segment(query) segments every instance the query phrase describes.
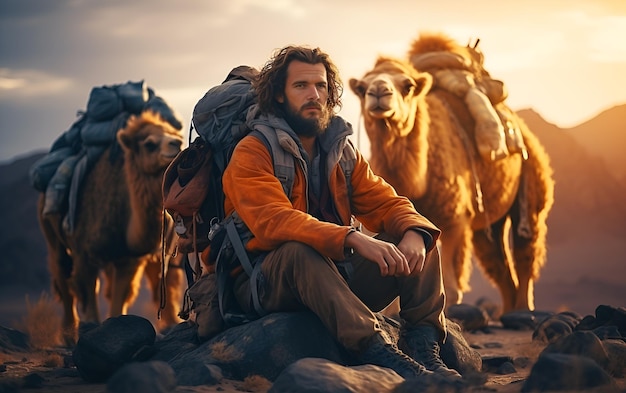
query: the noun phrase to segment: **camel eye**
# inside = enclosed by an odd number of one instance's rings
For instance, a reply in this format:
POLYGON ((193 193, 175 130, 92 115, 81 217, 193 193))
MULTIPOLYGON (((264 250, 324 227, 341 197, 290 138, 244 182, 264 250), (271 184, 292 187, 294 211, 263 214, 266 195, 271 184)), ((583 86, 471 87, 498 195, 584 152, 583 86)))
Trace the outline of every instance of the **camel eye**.
POLYGON ((144 144, 145 149, 149 152, 153 152, 158 148, 158 144, 152 141, 146 141, 144 144))
POLYGON ((408 78, 403 82, 402 87, 402 93, 404 97, 413 93, 416 87, 416 85, 412 79, 408 78))

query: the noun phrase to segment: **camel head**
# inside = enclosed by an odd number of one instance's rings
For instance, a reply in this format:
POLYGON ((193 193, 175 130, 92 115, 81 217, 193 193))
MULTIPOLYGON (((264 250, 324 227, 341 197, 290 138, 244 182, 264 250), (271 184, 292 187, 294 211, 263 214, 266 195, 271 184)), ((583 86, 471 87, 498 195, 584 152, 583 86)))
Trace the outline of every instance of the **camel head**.
POLYGON ((169 164, 181 150, 183 139, 181 132, 160 117, 157 113, 147 111, 138 116, 131 116, 125 128, 120 130, 117 134, 117 139, 124 152, 125 162, 132 163, 136 171, 145 176, 161 176, 169 164))
POLYGON ((432 84, 432 78, 430 74, 419 72, 408 63, 395 59, 384 57, 379 57, 373 69, 365 74, 361 80, 351 78, 349 82, 351 90, 359 97, 361 105, 361 111, 365 121, 367 131, 371 140, 392 139, 406 137, 417 126, 416 121, 418 110, 432 84), (374 132, 388 132, 389 135, 373 135, 374 132))

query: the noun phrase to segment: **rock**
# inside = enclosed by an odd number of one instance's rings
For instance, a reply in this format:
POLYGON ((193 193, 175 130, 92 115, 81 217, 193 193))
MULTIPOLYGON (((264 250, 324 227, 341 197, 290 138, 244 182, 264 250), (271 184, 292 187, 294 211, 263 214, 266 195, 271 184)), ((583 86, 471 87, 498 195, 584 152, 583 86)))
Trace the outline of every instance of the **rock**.
POLYGON ((512 363, 513 361, 512 356, 486 356, 482 358, 483 369, 482 367, 482 371, 488 372, 497 373, 497 371, 503 364, 508 363, 512 363))
POLYGON ((478 330, 488 327, 490 316, 489 318, 488 312, 481 308, 467 304, 455 304, 448 307, 446 314, 447 318, 456 322, 466 331, 478 330))
MULTIPOLYGON (((102 325, 85 332, 80 338, 73 352, 73 360, 82 378, 89 382, 104 382, 127 363, 139 361, 167 362, 174 372, 179 386, 217 385, 223 378, 243 381, 247 377, 258 376, 270 381, 276 380, 287 367, 300 360, 310 358, 325 359, 325 368, 332 363, 338 367, 360 366, 356 358, 337 343, 316 315, 309 311, 288 313, 273 313, 250 323, 230 328, 203 343, 197 341, 197 325, 191 322, 184 322, 174 327, 156 341, 156 334, 150 322, 140 317, 130 315, 107 319, 102 325)), ((448 319, 448 338, 440 347, 441 358, 448 366, 457 370, 464 376, 479 373, 482 368, 482 360, 479 353, 468 345, 458 324, 448 319)), ((397 321, 378 315, 381 326, 397 342, 400 326, 397 321)), ((149 369, 141 373, 149 375, 149 369)))
POLYGON ((502 309, 501 305, 486 297, 482 297, 477 300, 475 305, 480 308, 486 311, 490 319, 491 320, 495 321, 499 320, 502 314, 502 309))
POLYGON ((390 393, 430 393, 434 392, 441 393, 458 393, 467 391, 470 386, 470 383, 464 379, 455 378, 451 379, 445 378, 437 374, 431 374, 420 377, 408 379, 396 386, 390 393))
POLYGON ((602 340, 603 347, 605 348, 609 362, 607 368, 608 372, 615 377, 620 378, 624 378, 626 375, 626 343, 622 340, 606 339, 608 340, 602 340))
MULTIPOLYGON (((187 340, 194 335, 189 325, 180 326, 164 336, 165 344, 156 343, 154 347, 161 348, 155 357, 168 361, 177 374, 180 385, 207 384, 197 380, 194 373, 189 373, 191 381, 180 377, 185 370, 212 365, 218 366, 226 379, 242 380, 251 375, 259 375, 271 381, 275 380, 286 368, 300 359, 309 358, 318 358, 327 360, 340 365, 355 366, 359 365, 356 359, 335 341, 317 317, 309 311, 288 313, 273 313, 244 325, 231 328, 190 350, 188 341, 183 342, 185 349, 175 353, 167 348, 174 348, 177 341, 169 335, 187 340), (166 353, 172 356, 168 359, 166 353)), ((449 367, 454 368, 462 374, 481 371, 482 361, 478 352, 470 348, 462 334, 460 326, 452 321, 448 321, 448 338, 441 348, 441 358, 449 367)), ((381 325, 393 339, 397 340, 399 332, 398 322, 380 317, 381 325)))
POLYGON ((564 336, 571 334, 582 319, 582 317, 574 315, 571 313, 557 313, 559 314, 552 315, 546 318, 538 324, 533 333, 532 339, 546 343, 551 343, 564 336))
POLYGON ((455 322, 447 320, 448 333, 447 338, 440 348, 440 357, 447 366, 456 370, 463 375, 480 372, 482 368, 482 360, 480 355, 475 349, 471 348, 463 336, 461 327, 455 322))
POLYGON ((500 320, 504 328, 518 330, 533 330, 545 319, 554 314, 550 312, 530 311, 513 311, 502 315, 500 320))
POLYGON ((268 393, 277 393, 296 392, 300 393, 349 392, 377 393, 384 392, 389 392, 397 385, 403 382, 403 378, 393 371, 389 369, 372 365, 366 365, 347 367, 325 359, 315 358, 305 358, 297 361, 286 368, 274 382, 268 393))
POLYGON ((596 308, 595 317, 590 315, 584 317, 575 330, 593 330, 599 327, 606 326, 615 326, 622 337, 626 337, 626 308, 622 307, 616 307, 605 305, 600 305, 596 308))
POLYGON ((178 384, 182 386, 211 386, 219 384, 223 379, 223 374, 221 368, 213 364, 196 363, 194 364, 190 364, 176 373, 178 384))
POLYGON ((545 347, 540 355, 552 353, 578 355, 586 357, 596 362, 601 367, 606 369, 609 363, 608 356, 599 338, 591 332, 578 331, 569 335, 562 337, 545 347))
POLYGON ((189 352, 181 353, 169 362, 177 373, 195 364, 215 364, 221 368, 226 378, 240 380, 250 375, 259 375, 273 381, 289 365, 300 359, 310 357, 324 358, 337 363, 346 364, 355 361, 334 340, 318 318, 312 312, 304 311, 291 313, 273 313, 255 321, 243 325, 230 328, 198 346, 197 348, 189 352))
POLYGON ((145 360, 155 353, 145 348, 154 345, 156 333, 151 322, 145 318, 134 315, 123 315, 121 316, 107 319, 101 325, 86 332, 80 337, 73 351, 73 360, 82 378, 89 382, 104 382, 117 370, 125 364, 135 360, 145 360))
POLYGON ((547 353, 539 356, 522 388, 521 392, 545 391, 561 391, 566 390, 581 391, 598 387, 615 386, 615 382, 595 361, 583 356, 554 353, 547 353))
POLYGON ((17 352, 24 352, 30 349, 30 346, 28 337, 26 334, 14 329, 8 328, 0 325, 0 352, 14 351, 17 352))
POLYGON ((173 392, 176 387, 176 376, 173 369, 165 362, 159 361, 150 361, 148 362, 139 362, 127 364, 114 373, 112 377, 107 381, 106 388, 107 393, 166 393, 173 392))

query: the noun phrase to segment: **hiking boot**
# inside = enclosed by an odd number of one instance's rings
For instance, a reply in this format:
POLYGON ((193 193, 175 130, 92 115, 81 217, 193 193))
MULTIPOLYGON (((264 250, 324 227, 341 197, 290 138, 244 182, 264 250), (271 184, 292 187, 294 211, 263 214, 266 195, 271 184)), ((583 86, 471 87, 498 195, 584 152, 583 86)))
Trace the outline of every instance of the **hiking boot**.
POLYGON ((440 349, 438 339, 439 333, 433 326, 419 326, 406 331, 403 331, 399 340, 398 346, 413 359, 423 365, 426 369, 443 376, 454 378, 461 378, 461 375, 455 370, 447 367, 440 357, 440 349))
POLYGON ((371 364, 391 369, 401 376, 406 379, 432 374, 433 373, 425 369, 425 367, 415 361, 401 351, 381 334, 376 334, 370 341, 369 347, 359 356, 359 360, 364 363, 371 364))

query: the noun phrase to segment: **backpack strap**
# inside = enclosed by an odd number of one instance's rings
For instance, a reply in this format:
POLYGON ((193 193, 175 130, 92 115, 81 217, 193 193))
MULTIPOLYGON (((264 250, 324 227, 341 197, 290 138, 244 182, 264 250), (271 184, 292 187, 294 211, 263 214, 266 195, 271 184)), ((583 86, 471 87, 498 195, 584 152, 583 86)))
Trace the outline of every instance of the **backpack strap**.
POLYGON ((243 268, 250 278, 251 294, 255 311, 261 316, 268 314, 262 307, 260 303, 257 284, 258 276, 260 271, 261 263, 256 263, 254 267, 250 260, 244 245, 239 235, 233 219, 229 219, 226 223, 226 230, 236 255, 243 268))
POLYGON ((353 193, 353 190, 351 182, 352 174, 353 173, 356 161, 356 150, 352 142, 348 139, 344 147, 342 155, 339 162, 343 172, 346 179, 346 183, 348 190, 348 197, 351 198, 353 193))
POLYGON ((295 167, 293 157, 282 148, 279 143, 278 138, 275 132, 263 132, 257 129, 254 129, 249 133, 262 141, 270 153, 273 163, 275 176, 279 179, 286 195, 290 197, 292 192, 295 175, 295 167))

